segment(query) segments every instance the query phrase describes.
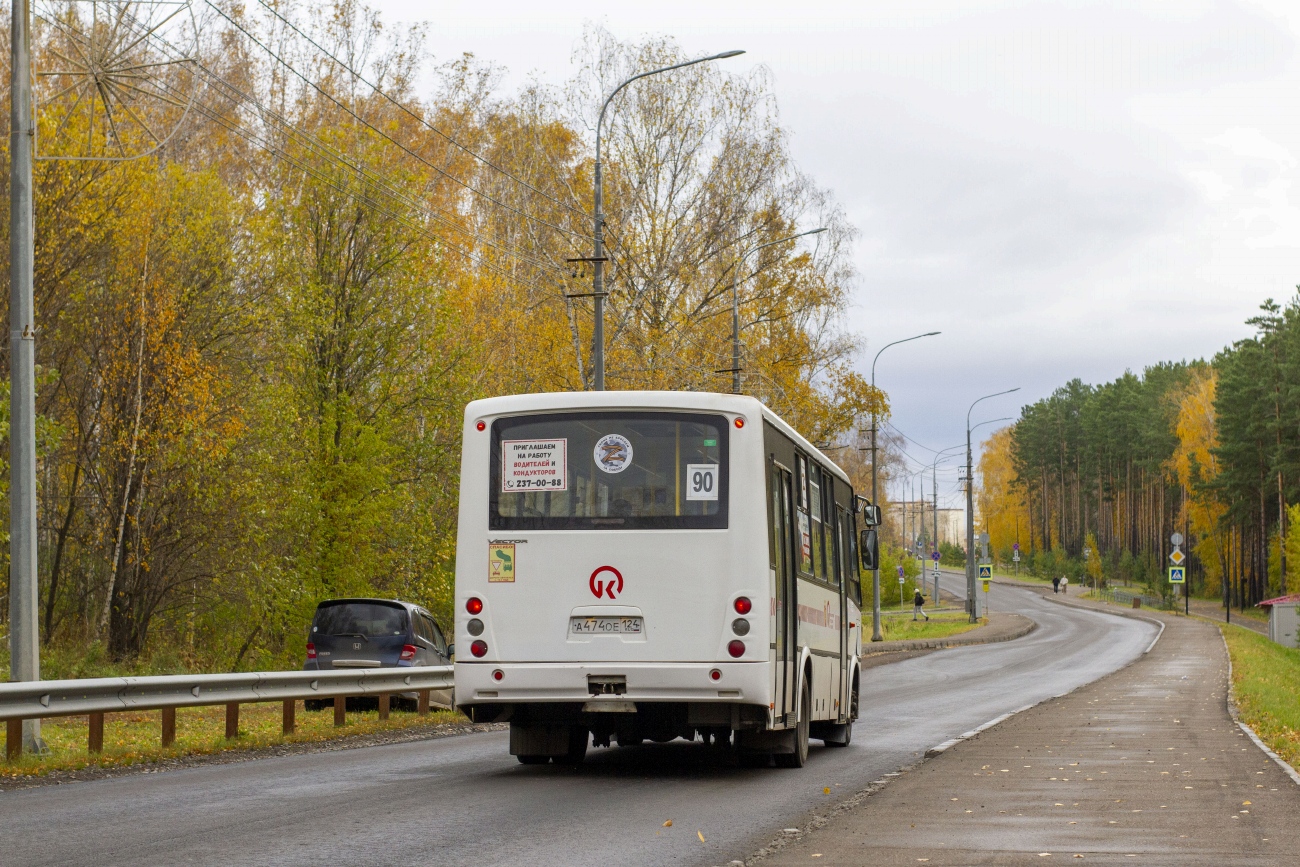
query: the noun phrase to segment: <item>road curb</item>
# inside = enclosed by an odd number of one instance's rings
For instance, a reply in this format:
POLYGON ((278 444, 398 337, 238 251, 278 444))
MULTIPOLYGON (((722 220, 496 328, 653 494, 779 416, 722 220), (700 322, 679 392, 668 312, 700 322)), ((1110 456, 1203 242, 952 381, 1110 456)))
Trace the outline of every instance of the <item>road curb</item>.
POLYGON ((1156 645, 1162 636, 1165 629, 1165 623, 1156 618, 1139 614, 1133 614, 1130 610, 1121 609, 1113 611, 1093 604, 1088 604, 1066 598, 1057 598, 1057 594, 1048 595, 1043 593, 1042 599, 1082 610, 1087 610, 1109 615, 1142 620, 1158 626, 1160 631, 1143 652, 1143 656, 1148 654, 1156 645))
POLYGON ((1253 742, 1262 751, 1274 761, 1296 784, 1300 786, 1300 773, 1262 741, 1250 726, 1240 720, 1238 711, 1232 674, 1233 670, 1231 655, 1221 628, 1220 636, 1223 643, 1228 665, 1227 709, 1232 719, 1253 742))
POLYGON ((1024 637, 1035 630, 1038 624, 1031 619, 1020 615, 1013 615, 1025 621, 1007 634, 992 637, 965 635, 960 635, 944 639, 923 639, 876 643, 869 651, 860 655, 862 659, 890 654, 922 650, 930 650, 1004 642, 1024 637))

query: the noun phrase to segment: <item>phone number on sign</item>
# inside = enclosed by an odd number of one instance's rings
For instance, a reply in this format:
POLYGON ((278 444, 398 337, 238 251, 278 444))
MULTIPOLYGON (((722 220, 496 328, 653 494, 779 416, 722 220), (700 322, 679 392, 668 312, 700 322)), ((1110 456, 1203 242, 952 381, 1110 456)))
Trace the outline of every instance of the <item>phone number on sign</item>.
POLYGON ((529 479, 507 480, 505 483, 506 490, 533 489, 564 488, 565 484, 565 480, 561 477, 555 477, 553 478, 539 478, 529 479))

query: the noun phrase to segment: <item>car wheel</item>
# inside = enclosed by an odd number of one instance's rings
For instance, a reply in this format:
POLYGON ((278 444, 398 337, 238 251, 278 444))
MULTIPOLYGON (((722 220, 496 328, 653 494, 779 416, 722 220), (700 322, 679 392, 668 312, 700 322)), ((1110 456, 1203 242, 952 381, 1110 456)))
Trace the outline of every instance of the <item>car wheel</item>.
POLYGON ((787 754, 783 753, 774 755, 774 759, 777 766, 783 768, 801 768, 806 764, 809 753, 809 740, 811 701, 811 690, 809 680, 805 677, 802 690, 798 722, 795 731, 794 753, 787 754))

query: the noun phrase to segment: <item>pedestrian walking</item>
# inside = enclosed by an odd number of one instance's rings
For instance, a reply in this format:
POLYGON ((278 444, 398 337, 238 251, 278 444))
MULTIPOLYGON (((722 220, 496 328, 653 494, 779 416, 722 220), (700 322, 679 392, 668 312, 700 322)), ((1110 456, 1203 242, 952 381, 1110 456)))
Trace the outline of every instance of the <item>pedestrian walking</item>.
POLYGON ((1061 580, 1061 591, 1063 595, 1068 595, 1068 583, 1069 585, 1068 577, 1063 576, 1061 580))
POLYGON ((1059 593, 1060 590, 1061 576, 1054 576, 1052 579, 1052 583, 1054 594, 1059 593))
POLYGON ((917 588, 914 595, 914 615, 913 620, 916 621, 919 614, 926 621, 928 621, 928 615, 924 612, 923 607, 925 601, 921 590, 917 588))

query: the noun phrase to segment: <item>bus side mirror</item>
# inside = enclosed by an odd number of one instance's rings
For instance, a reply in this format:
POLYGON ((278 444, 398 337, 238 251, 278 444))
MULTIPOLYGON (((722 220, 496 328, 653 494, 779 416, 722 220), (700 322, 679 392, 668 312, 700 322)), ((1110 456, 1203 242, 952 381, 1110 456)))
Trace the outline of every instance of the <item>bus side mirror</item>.
POLYGON ((861 562, 863 570, 875 570, 878 566, 878 538, 876 529, 863 529, 860 534, 860 544, 859 548, 861 562))
POLYGON ((447 649, 445 655, 447 659, 451 659, 455 653, 455 649, 454 643, 447 645, 447 649))
POLYGON ((864 502, 862 505, 862 524, 867 527, 876 527, 880 525, 881 521, 881 510, 878 505, 874 505, 864 502))

